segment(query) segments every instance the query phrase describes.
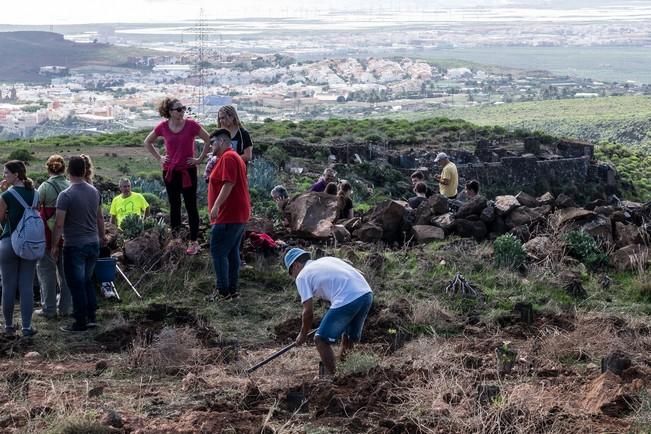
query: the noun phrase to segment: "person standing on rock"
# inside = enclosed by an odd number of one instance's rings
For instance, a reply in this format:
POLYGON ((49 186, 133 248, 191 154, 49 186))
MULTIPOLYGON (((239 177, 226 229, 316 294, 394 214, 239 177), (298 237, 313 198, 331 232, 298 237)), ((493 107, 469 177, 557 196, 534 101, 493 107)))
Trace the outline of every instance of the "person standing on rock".
POLYGON ((57 315, 57 306, 59 317, 68 317, 72 312, 72 301, 70 291, 66 282, 62 255, 55 261, 51 255, 52 234, 55 224, 56 204, 59 194, 71 185, 65 176, 66 165, 62 155, 51 155, 46 163, 49 178, 38 187, 39 194, 40 214, 45 223, 47 249, 45 255, 37 263, 37 273, 41 290, 41 308, 34 313, 47 319, 54 319, 57 315), (59 289, 58 303, 57 300, 57 285, 59 289))
POLYGON ((211 231, 210 250, 217 281, 215 290, 209 299, 213 300, 219 297, 233 298, 238 296, 238 286, 240 263, 240 246, 246 224, 249 220, 251 213, 251 207, 245 162, 231 146, 231 139, 230 132, 223 128, 213 132, 210 137, 213 153, 218 158, 215 168, 211 171, 208 187, 208 208, 212 227, 211 231))
POLYGON ((59 194, 56 205, 56 219, 52 237, 51 256, 56 261, 59 257, 59 242, 63 236, 63 259, 65 278, 72 294, 74 323, 59 328, 66 332, 81 332, 96 326, 96 311, 97 307, 93 274, 100 247, 106 244, 101 198, 98 190, 84 179, 87 169, 83 157, 71 157, 68 164, 68 173, 71 185, 59 194))
POLYGON ((439 184, 439 193, 449 199, 454 199, 457 197, 458 181, 458 174, 456 165, 450 161, 446 153, 440 151, 437 155, 434 161, 436 163, 442 168, 440 175, 435 175, 435 178, 439 184))
POLYGON ((373 301, 373 292, 361 272, 342 260, 334 257, 325 257, 311 261, 309 253, 299 248, 292 248, 284 255, 284 263, 290 275, 295 281, 303 306, 301 330, 295 341, 297 346, 305 343, 312 326, 313 316, 313 302, 315 298, 324 299, 330 303, 330 307, 323 317, 314 337, 316 346, 327 375, 334 376, 336 369, 335 354, 330 346, 341 338, 342 344, 340 359, 345 356, 361 338, 363 326, 373 301))
POLYGON ((209 136, 203 127, 194 120, 185 118, 186 107, 176 98, 165 98, 158 107, 160 116, 166 119, 157 125, 144 140, 145 147, 161 165, 167 194, 170 205, 170 226, 175 231, 181 228, 181 196, 185 204, 190 228, 190 240, 186 253, 190 255, 196 255, 200 249, 198 242, 199 224, 200 220, 197 205, 197 166, 204 160, 210 149, 209 136), (204 140, 204 148, 199 157, 195 158, 195 148, 194 144, 196 136, 204 140), (154 145, 159 138, 163 138, 165 146, 165 155, 160 155, 154 145))
POLYGON ((33 182, 26 174, 26 166, 22 161, 12 160, 4 163, 4 178, 0 184, 0 188, 3 192, 0 196, 0 222, 3 228, 0 238, 0 272, 2 276, 2 308, 5 325, 5 334, 14 336, 15 332, 13 318, 16 295, 20 293, 20 308, 23 336, 30 337, 36 334, 31 324, 33 309, 33 282, 37 260, 32 260, 21 258, 16 254, 12 245, 12 233, 23 217, 25 208, 14 195, 19 195, 23 202, 29 206, 33 205, 38 194, 34 187, 33 182))

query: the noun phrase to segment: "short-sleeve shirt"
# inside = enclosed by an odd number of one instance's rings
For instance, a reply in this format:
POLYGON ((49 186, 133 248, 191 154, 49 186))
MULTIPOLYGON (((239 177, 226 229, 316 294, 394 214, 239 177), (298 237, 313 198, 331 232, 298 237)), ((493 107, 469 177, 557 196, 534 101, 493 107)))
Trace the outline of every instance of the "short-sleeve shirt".
POLYGON ((172 132, 169 127, 169 120, 163 121, 156 126, 154 131, 157 136, 164 138, 165 148, 168 161, 165 168, 170 169, 186 166, 188 159, 193 158, 195 153, 194 144, 195 137, 199 134, 201 127, 197 122, 191 119, 186 119, 183 128, 177 133, 172 132))
POLYGON ((372 291, 365 279, 359 271, 339 258, 331 257, 325 257, 315 260, 308 260, 296 278, 296 284, 302 303, 312 298, 323 299, 330 302, 330 308, 336 309, 352 302, 361 296, 372 291))
POLYGON ((243 155, 245 149, 252 146, 252 141, 249 132, 243 128, 239 128, 235 136, 231 138, 231 148, 237 152, 239 156, 243 155))
POLYGON ((121 194, 113 198, 110 209, 110 214, 116 218, 118 227, 120 227, 124 219, 127 215, 134 214, 138 215, 142 217, 149 206, 148 203, 142 194, 135 192, 131 192, 131 194, 126 198, 121 194))
POLYGON ((448 185, 445 185, 439 182, 439 190, 440 194, 445 196, 449 198, 457 195, 458 181, 458 174, 457 169, 455 164, 449 161, 443 168, 441 174, 441 179, 445 179, 449 181, 448 185))
POLYGON ((39 195, 39 202, 45 207, 52 208, 56 207, 56 201, 59 194, 64 190, 70 186, 70 182, 66 179, 64 175, 55 175, 49 177, 47 181, 41 183, 38 189, 39 195))
MULTIPOLYGON (((7 207, 7 217, 4 222, 2 236, 1 234, 0 239, 3 239, 10 236, 14 227, 15 229, 23 216, 24 208, 9 191, 4 191, 1 196, 7 207)), ((11 188, 18 192, 25 202, 29 205, 33 204, 35 190, 26 188, 21 186, 12 186, 11 188)))
POLYGON ((85 182, 82 182, 73 184, 65 190, 61 192, 57 200, 56 208, 66 212, 63 231, 64 243, 64 247, 69 246, 83 246, 95 242, 99 242, 99 236, 97 226, 97 221, 98 209, 101 203, 101 197, 97 189, 93 186, 85 182))
POLYGON ((216 220, 211 219, 211 224, 240 224, 249 222, 251 210, 250 198, 248 188, 246 165, 240 156, 233 149, 227 149, 219 158, 215 166, 210 175, 208 187, 208 210, 212 208, 223 186, 226 182, 234 184, 231 192, 225 202, 219 209, 218 215, 216 220))

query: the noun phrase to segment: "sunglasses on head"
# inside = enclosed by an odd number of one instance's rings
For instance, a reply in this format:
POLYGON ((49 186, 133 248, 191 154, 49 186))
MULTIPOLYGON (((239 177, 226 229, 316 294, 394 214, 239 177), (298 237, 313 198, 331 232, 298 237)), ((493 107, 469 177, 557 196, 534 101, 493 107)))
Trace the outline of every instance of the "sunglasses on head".
POLYGON ((187 108, 184 106, 181 106, 173 108, 170 110, 180 112, 185 112, 187 108))

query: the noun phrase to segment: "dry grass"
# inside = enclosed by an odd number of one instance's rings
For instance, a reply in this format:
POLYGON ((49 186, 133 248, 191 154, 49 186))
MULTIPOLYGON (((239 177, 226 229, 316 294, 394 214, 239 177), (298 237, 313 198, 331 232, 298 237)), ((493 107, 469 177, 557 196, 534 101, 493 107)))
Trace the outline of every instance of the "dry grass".
POLYGON ((145 335, 141 335, 136 338, 130 351, 128 357, 129 363, 133 368, 144 369, 153 373, 167 373, 171 369, 179 368, 196 363, 200 344, 193 331, 188 327, 181 328, 165 327, 156 335, 149 344, 150 338, 145 335))

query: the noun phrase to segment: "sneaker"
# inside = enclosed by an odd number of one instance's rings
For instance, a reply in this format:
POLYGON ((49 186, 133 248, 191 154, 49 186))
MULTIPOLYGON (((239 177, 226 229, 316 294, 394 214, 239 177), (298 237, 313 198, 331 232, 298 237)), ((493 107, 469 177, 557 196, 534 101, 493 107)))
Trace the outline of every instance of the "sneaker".
POLYGON ((4 334, 9 337, 15 336, 16 332, 14 327, 10 326, 9 327, 5 326, 4 334))
POLYGON ((66 326, 62 326, 61 325, 60 330, 64 332, 83 332, 87 330, 87 326, 81 326, 76 323, 72 323, 66 326))
POLYGON ((189 244, 188 248, 186 250, 186 254, 191 255, 195 255, 199 253, 200 249, 199 243, 195 241, 191 241, 189 244))
POLYGON ((54 313, 48 313, 43 309, 38 309, 34 311, 35 316, 36 315, 44 318, 47 320, 56 319, 57 315, 54 313))
POLYGON ((37 334, 37 330, 36 330, 32 328, 28 329, 23 329, 22 332, 23 337, 32 337, 36 335, 37 334))

